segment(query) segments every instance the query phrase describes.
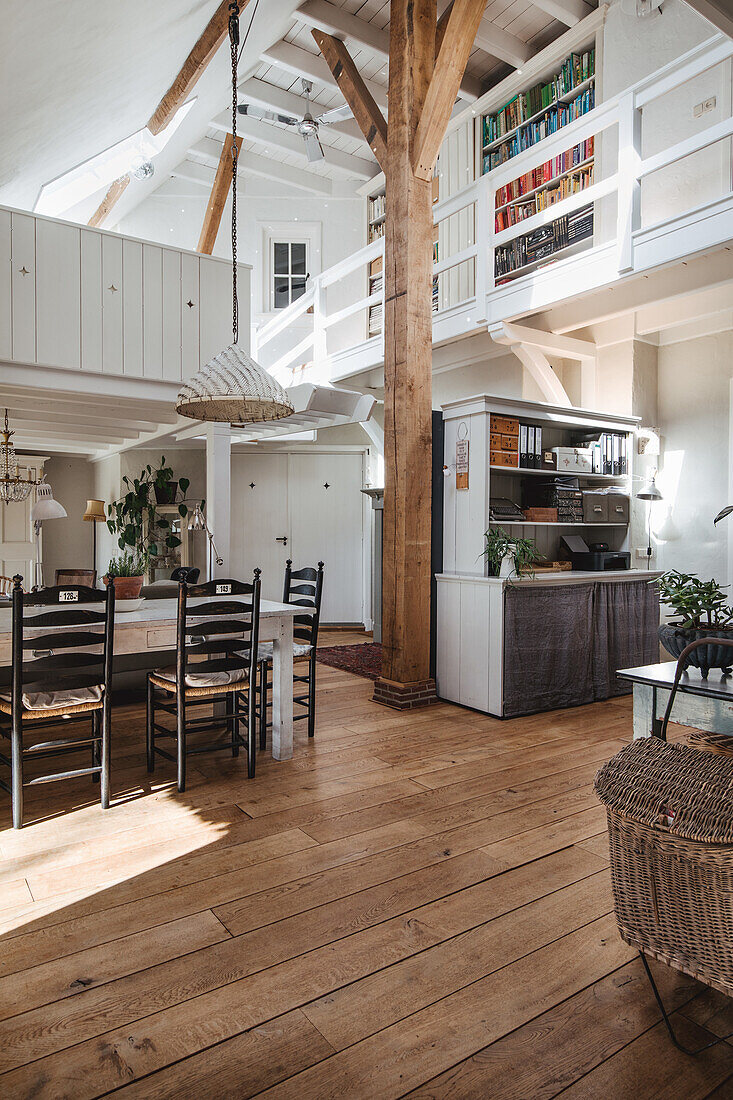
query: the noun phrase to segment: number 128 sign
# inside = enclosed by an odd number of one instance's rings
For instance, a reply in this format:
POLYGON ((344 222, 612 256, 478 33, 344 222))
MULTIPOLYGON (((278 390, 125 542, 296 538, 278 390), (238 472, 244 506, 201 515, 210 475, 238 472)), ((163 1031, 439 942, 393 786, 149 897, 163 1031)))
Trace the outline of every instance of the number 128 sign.
POLYGON ((461 439, 456 442, 456 490, 469 489, 469 443, 468 439, 461 439))

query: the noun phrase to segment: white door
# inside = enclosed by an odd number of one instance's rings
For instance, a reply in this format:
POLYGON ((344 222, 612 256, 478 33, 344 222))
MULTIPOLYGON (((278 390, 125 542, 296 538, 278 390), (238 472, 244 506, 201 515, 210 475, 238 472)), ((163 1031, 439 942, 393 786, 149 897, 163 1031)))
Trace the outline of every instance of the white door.
POLYGON ((289 489, 292 544, 291 555, 295 567, 314 564, 321 559, 324 563, 324 587, 321 617, 324 623, 360 623, 364 620, 363 597, 364 572, 363 561, 363 458, 361 453, 313 454, 290 454, 289 489))
POLYGON ((244 579, 250 578, 255 567, 262 569, 262 598, 281 602, 283 591, 283 578, 286 560, 290 555, 288 512, 288 454, 232 453, 232 498, 231 523, 232 575, 244 579))
MULTIPOLYGON (((25 501, 7 504, 0 502, 0 574, 11 577, 19 573, 24 579, 24 587, 28 592, 34 583, 34 574, 35 552, 33 525, 30 518, 31 509, 35 499, 35 492, 31 494, 25 501)), ((49 583, 53 583, 52 577, 49 583)))

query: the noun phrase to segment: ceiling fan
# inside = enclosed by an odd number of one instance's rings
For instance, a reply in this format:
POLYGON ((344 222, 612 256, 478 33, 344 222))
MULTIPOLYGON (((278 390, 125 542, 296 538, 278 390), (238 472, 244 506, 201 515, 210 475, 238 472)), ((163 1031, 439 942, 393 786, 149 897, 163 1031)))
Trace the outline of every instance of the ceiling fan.
POLYGON ((239 104, 238 113, 266 122, 279 122, 296 130, 303 138, 308 161, 313 162, 324 159, 324 152, 318 136, 319 126, 331 124, 354 117, 351 108, 346 104, 328 111, 314 118, 310 110, 310 95, 312 88, 312 82, 302 78, 302 85, 306 103, 304 114, 302 118, 270 111, 251 104, 239 104))

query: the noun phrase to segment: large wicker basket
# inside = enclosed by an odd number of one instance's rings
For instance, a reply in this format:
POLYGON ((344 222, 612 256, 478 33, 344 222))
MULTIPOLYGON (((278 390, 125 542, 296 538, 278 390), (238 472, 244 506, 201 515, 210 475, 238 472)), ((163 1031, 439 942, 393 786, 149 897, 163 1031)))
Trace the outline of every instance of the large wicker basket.
POLYGON ((654 737, 633 741, 599 771, 595 783, 596 792, 607 808, 613 888, 616 916, 622 938, 635 948, 733 997, 733 758, 709 753, 654 737))

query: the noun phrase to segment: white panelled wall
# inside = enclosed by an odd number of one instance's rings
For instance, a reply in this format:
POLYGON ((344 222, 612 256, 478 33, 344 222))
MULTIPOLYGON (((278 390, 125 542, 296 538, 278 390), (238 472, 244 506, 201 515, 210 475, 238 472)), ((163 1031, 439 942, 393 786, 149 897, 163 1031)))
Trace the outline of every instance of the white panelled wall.
MULTIPOLYGON (((11 362, 175 382, 187 378, 231 340, 231 266, 225 261, 0 207, 0 359, 11 362)), ((249 267, 239 265, 240 329, 243 343, 248 347, 250 306, 249 267)))

